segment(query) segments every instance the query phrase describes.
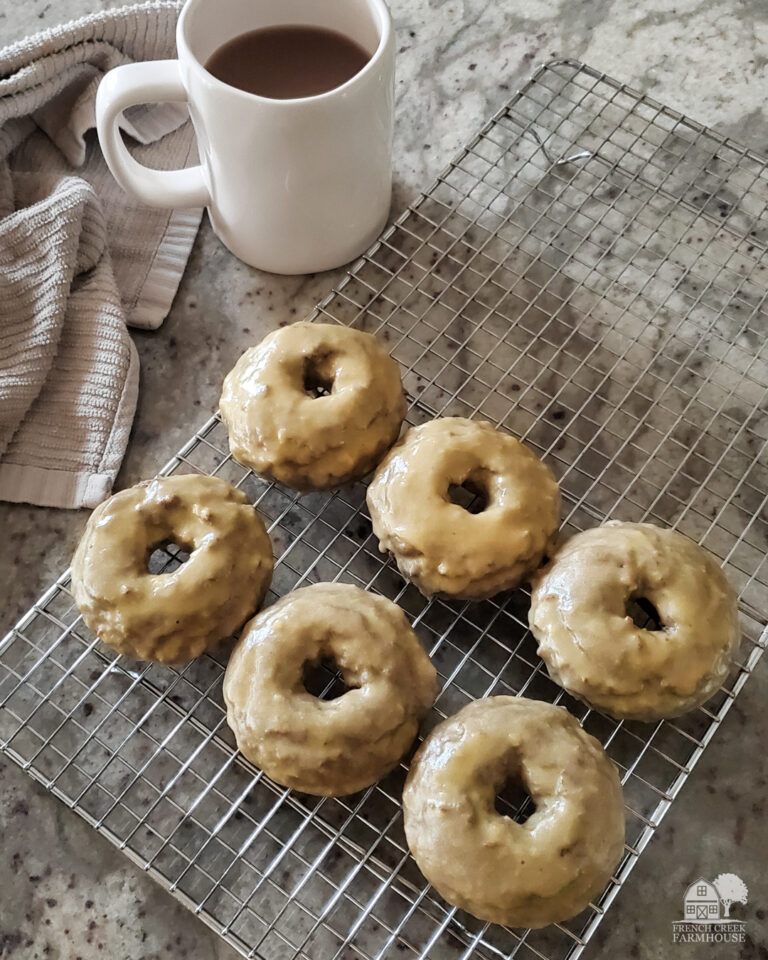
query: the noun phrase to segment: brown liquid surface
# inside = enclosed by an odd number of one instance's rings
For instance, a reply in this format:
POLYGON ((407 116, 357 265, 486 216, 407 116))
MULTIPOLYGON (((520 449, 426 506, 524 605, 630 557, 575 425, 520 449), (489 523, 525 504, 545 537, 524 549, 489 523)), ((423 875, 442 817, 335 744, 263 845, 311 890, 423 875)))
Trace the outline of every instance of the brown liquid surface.
POLYGON ((221 81, 250 93, 273 99, 289 99, 313 96, 332 90, 346 82, 363 68, 370 58, 370 54, 354 41, 339 32, 320 27, 301 25, 285 25, 258 29, 239 35, 217 48, 205 64, 207 70, 221 81))

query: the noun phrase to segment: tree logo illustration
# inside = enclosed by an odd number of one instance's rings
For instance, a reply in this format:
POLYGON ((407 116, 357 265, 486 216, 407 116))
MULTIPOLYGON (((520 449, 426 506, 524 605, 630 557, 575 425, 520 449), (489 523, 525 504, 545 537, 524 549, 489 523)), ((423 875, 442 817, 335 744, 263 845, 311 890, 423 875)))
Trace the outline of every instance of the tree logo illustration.
POLYGON ((730 873, 724 873, 717 876, 713 881, 715 887, 722 903, 725 918, 730 917, 730 907, 735 902, 742 904, 747 904, 748 889, 745 883, 737 875, 730 873))

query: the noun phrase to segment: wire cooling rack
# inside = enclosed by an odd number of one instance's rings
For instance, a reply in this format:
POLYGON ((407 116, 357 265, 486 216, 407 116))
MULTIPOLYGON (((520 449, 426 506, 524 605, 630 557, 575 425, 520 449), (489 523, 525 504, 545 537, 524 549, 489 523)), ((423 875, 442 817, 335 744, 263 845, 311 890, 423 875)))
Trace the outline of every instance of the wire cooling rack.
MULTIPOLYGON (((224 657, 205 656, 179 670, 119 658, 90 635, 74 609, 66 573, 28 612, 0 646, 0 736, 5 752, 246 955, 264 960, 365 958, 572 958, 579 955, 754 666, 765 644, 768 607, 768 355, 765 314, 768 177, 764 159, 585 66, 556 61, 540 69, 318 307, 313 315, 376 332, 403 367, 412 424, 443 414, 485 418, 523 438, 557 473, 563 493, 566 531, 580 530, 609 518, 652 521, 677 528, 718 556, 739 592, 744 644, 724 687, 706 706, 672 723, 617 723, 570 699, 548 679, 526 627, 527 596, 522 590, 478 604, 423 599, 378 553, 364 505, 364 485, 302 497, 255 477, 231 459, 222 422, 213 417, 162 471, 214 473, 246 490, 269 525, 277 560, 271 599, 310 581, 342 579, 381 592, 405 608, 440 673, 443 688, 426 728, 478 696, 512 693, 566 704, 602 743, 621 771, 629 817, 625 858, 602 896, 578 918, 540 931, 507 930, 451 909, 427 885, 407 852, 399 804, 405 766, 359 796, 315 799, 280 788, 237 755, 221 704, 224 657)), ((185 559, 171 547, 152 558, 165 570, 185 559)))

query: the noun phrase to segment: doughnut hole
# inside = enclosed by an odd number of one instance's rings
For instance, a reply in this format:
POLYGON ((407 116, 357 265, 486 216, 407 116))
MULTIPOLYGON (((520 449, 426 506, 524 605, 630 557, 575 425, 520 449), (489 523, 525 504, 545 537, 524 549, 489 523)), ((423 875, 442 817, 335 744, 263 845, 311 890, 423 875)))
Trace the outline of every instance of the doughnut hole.
POLYGON ((625 613, 638 628, 654 632, 663 631, 665 627, 658 610, 651 600, 641 592, 632 595, 626 600, 625 613))
POLYGON ((497 813, 515 821, 519 824, 524 824, 536 811, 536 805, 525 787, 518 778, 511 777, 503 783, 496 794, 494 801, 494 807, 497 813))
POLYGON ((333 368, 333 354, 324 353, 311 355, 304 358, 302 378, 302 389, 309 397, 314 399, 330 395, 333 391, 335 379, 335 372, 333 368))
POLYGON ((153 575, 166 575, 171 573, 187 562, 194 548, 190 545, 180 543, 171 536, 150 547, 147 558, 147 571, 153 575))
POLYGON ((494 809, 500 815, 508 818, 519 824, 524 824, 536 811, 536 805, 528 789, 516 758, 512 758, 505 765, 495 788, 494 809))
POLYGON ((449 502, 460 507, 471 514, 478 514, 486 510, 490 502, 489 487, 484 471, 479 470, 471 473, 460 483, 453 483, 449 485, 446 496, 449 502))
POLYGON ((333 655, 327 655, 318 660, 306 661, 302 668, 302 684, 307 693, 323 701, 331 701, 339 698, 356 687, 348 684, 333 655))

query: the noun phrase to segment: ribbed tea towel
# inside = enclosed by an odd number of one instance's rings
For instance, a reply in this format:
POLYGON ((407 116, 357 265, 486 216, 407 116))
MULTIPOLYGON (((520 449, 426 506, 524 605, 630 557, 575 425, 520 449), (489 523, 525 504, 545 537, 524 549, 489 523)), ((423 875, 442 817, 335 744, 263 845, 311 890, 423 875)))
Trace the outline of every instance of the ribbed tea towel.
MULTIPOLYGON (((168 211, 148 208, 124 193, 108 172, 95 138, 94 104, 97 85, 106 70, 126 62, 173 57, 178 3, 154 2, 85 17, 0 50, 0 499, 67 508, 96 505, 109 494, 125 450, 135 410, 138 385, 138 357, 125 325, 155 329, 168 313, 199 225, 201 210, 168 211)), ((123 128, 135 140, 130 149, 141 162, 160 168, 182 167, 195 158, 194 138, 184 106, 165 104, 132 109, 123 128)))

